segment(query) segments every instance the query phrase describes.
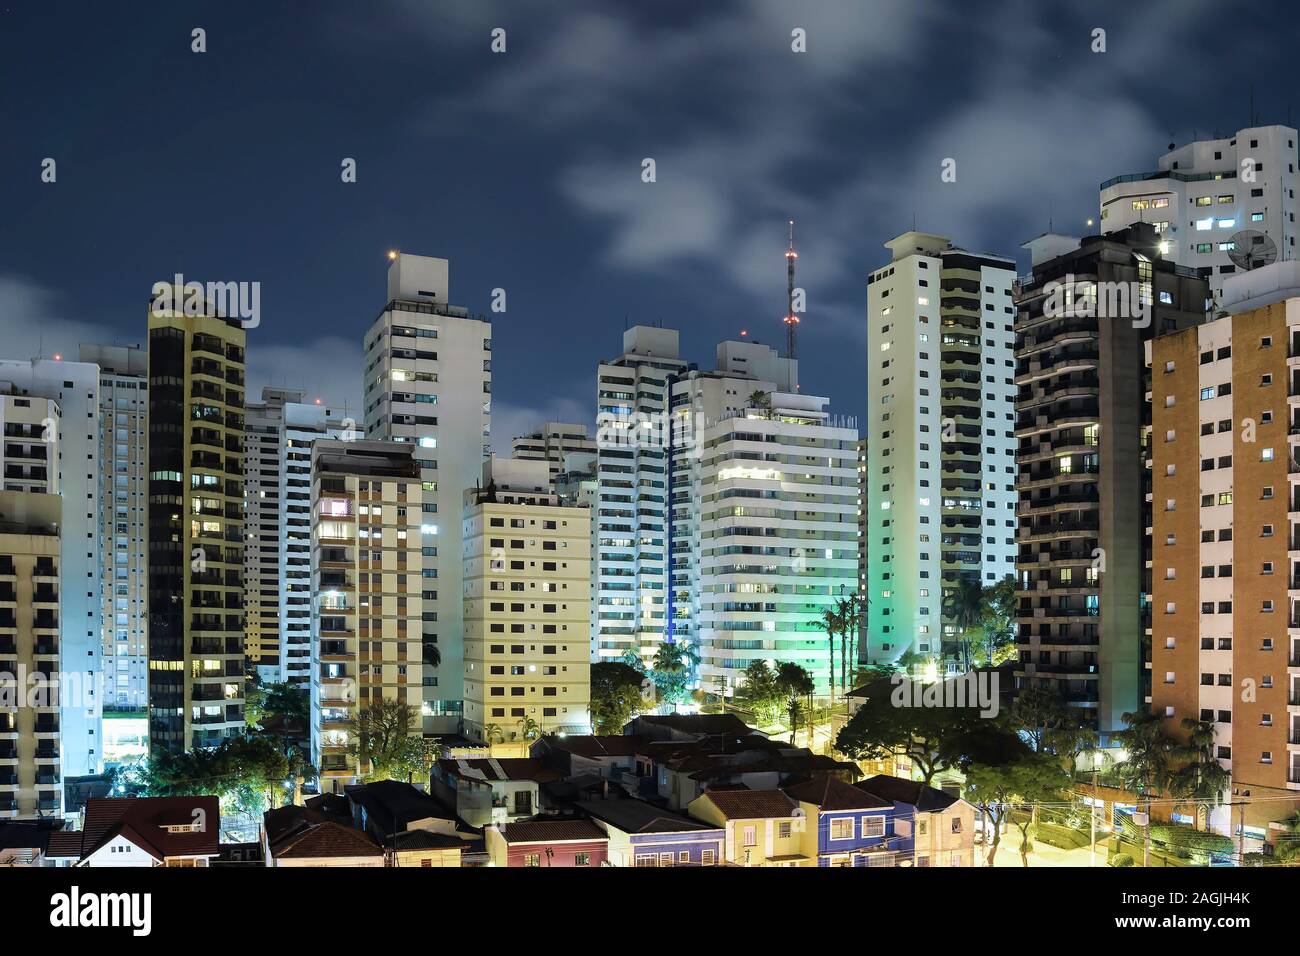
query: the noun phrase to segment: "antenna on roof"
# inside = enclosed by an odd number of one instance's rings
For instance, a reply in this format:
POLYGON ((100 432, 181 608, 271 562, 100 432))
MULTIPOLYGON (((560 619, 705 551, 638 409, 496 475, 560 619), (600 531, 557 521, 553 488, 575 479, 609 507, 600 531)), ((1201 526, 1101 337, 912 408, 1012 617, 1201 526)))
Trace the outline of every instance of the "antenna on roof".
POLYGON ((789 245, 785 255, 787 263, 788 308, 784 321, 787 327, 787 357, 794 360, 797 356, 796 331, 800 320, 794 309, 794 289, 796 261, 799 256, 794 247, 794 219, 789 219, 789 245))

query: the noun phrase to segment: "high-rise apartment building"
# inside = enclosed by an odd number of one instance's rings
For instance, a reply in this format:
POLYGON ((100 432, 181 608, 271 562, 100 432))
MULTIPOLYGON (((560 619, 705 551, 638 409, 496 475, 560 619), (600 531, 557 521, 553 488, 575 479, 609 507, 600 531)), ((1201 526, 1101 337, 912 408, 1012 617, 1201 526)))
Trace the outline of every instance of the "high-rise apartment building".
POLYGON ((1271 240, 1275 261, 1296 259, 1297 130, 1288 126, 1246 127, 1230 137, 1196 141, 1171 149, 1157 160, 1156 171, 1118 176, 1100 184, 1100 230, 1114 233, 1136 222, 1150 223, 1160 236, 1159 255, 1196 271, 1209 282, 1211 293, 1217 297, 1223 290, 1225 278, 1241 270, 1231 259, 1231 252, 1263 253, 1268 246, 1240 233, 1259 233, 1271 240))
POLYGON ((317 437, 361 437, 356 425, 323 405, 305 401, 302 389, 263 387, 262 402, 247 404, 245 419, 245 515, 246 657, 266 681, 307 685, 311 677, 311 593, 310 546, 311 446, 317 437))
POLYGON ((1183 719, 1207 721, 1214 725, 1216 757, 1231 772, 1233 807, 1213 810, 1211 826, 1231 834, 1239 824, 1262 836, 1271 821, 1284 819, 1300 805, 1300 534, 1300 373, 1294 365, 1300 346, 1300 263, 1290 262, 1227 280, 1224 295, 1230 316, 1155 339, 1151 346, 1152 451, 1151 455, 1152 517, 1151 711, 1165 716, 1169 735, 1186 738, 1183 719), (1272 279, 1281 277, 1290 288, 1282 297, 1255 295, 1272 279))
POLYGON ((548 462, 550 476, 552 481, 565 470, 565 456, 574 453, 596 453, 596 441, 588 437, 587 426, 580 424, 549 422, 531 434, 513 438, 512 458, 520 460, 543 460, 548 462))
POLYGON ((466 309, 448 304, 448 261, 441 259, 393 252, 388 273, 387 302, 364 336, 364 433, 372 439, 411 443, 422 473, 424 525, 432 530, 425 552, 437 577, 427 601, 425 640, 437 646, 441 658, 436 694, 424 702, 439 731, 457 731, 462 712, 463 653, 461 524, 462 494, 478 480, 481 463, 488 456, 491 400, 491 326, 482 316, 473 317, 466 309))
MULTIPOLYGON (((95 687, 75 675, 60 675, 60 599, 63 586, 60 575, 60 530, 63 503, 57 494, 35 490, 0 490, 0 670, 6 674, 6 686, 0 690, 0 819, 60 815, 63 805, 63 774, 60 753, 60 705, 87 699, 95 687)), ((22 422, 24 426, 35 423, 37 442, 26 428, 21 432, 10 431, 11 419, 5 418, 6 442, 37 444, 41 423, 22 422)))
MULTIPOLYGON (((149 553, 148 582, 149 636, 149 731, 151 752, 171 752, 212 745, 244 728, 243 468, 245 331, 238 320, 214 315, 189 315, 169 306, 166 296, 151 300, 148 323, 149 417, 149 553)), ((171 298, 178 303, 185 297, 178 291, 171 298)))
POLYGON ((690 371, 672 385, 675 428, 669 447, 671 518, 668 529, 672 578, 671 631, 675 640, 688 640, 698 649, 700 687, 709 693, 731 696, 744 669, 755 660, 798 663, 812 674, 820 694, 829 692, 828 642, 818 623, 823 612, 856 591, 858 560, 858 434, 855 422, 832 419, 826 399, 798 391, 798 365, 768 346, 748 341, 720 343, 714 372, 690 371))
MULTIPOLYGON (((868 440, 864 437, 857 441, 858 498, 857 503, 858 531, 858 552, 857 591, 859 602, 859 626, 861 634, 866 634, 868 627, 868 610, 869 528, 867 502, 867 466, 868 440)), ((859 661, 864 662, 869 658, 866 646, 860 648, 859 661)))
POLYGON ((597 373, 597 496, 592 520, 595 551, 592 592, 591 659, 597 661, 617 660, 630 650, 649 663, 665 633, 667 589, 667 541, 666 534, 667 450, 663 437, 668 430, 668 383, 688 366, 679 355, 679 332, 669 329, 635 326, 623 332, 623 355, 600 363, 597 373))
POLYGON ((590 732, 590 510, 564 501, 554 492, 546 459, 491 459, 485 463, 480 486, 467 490, 464 521, 465 643, 465 733, 473 739, 487 739, 485 729, 494 727, 503 739, 522 739, 528 732, 585 734, 590 732))
POLYGON ((1143 637, 1150 609, 1145 573, 1149 511, 1144 484, 1150 410, 1145 398, 1143 344, 1154 335, 1198 324, 1203 318, 1208 285, 1193 272, 1159 256, 1160 235, 1149 225, 1139 224, 1117 233, 1076 239, 1049 234, 1029 242, 1033 274, 1020 280, 1016 326, 1017 535, 1018 659, 1015 672, 1017 690, 1035 686, 1056 690, 1103 737, 1123 727, 1122 714, 1136 710, 1143 698, 1143 637))
MULTIPOLYGON (((62 510, 60 533, 62 587, 60 591, 60 666, 64 672, 99 677, 103 671, 103 600, 100 545, 101 487, 99 368, 93 364, 56 358, 0 362, 0 390, 20 399, 55 402, 60 410, 56 420, 51 419, 46 472, 57 471, 62 510)), ((81 698, 66 697, 60 716, 61 767, 65 778, 99 773, 103 770, 102 695, 88 694, 81 698)))
POLYGON ((433 527, 424 522, 422 470, 411 443, 319 439, 312 446, 311 544, 313 672, 311 686, 311 760, 320 772, 322 790, 339 791, 342 786, 359 781, 366 771, 350 748, 356 743, 349 727, 359 711, 383 700, 402 700, 422 716, 425 731, 437 730, 435 704, 441 699, 438 685, 447 672, 433 657, 439 645, 424 638, 438 623, 429 607, 437 606, 438 573, 444 565, 433 552, 433 527))
POLYGON ((956 599, 964 581, 988 586, 1014 573, 1016 515, 1013 260, 956 249, 947 238, 909 231, 886 243, 892 260, 868 276, 868 400, 865 541, 872 558, 867 575, 868 620, 866 657, 873 662, 892 662, 908 651, 961 667, 956 599))
POLYGON ((143 712, 147 706, 147 610, 148 464, 147 460, 148 418, 148 353, 141 347, 81 344, 79 360, 99 366, 99 454, 102 465, 99 477, 100 507, 99 542, 101 555, 104 709, 143 712))

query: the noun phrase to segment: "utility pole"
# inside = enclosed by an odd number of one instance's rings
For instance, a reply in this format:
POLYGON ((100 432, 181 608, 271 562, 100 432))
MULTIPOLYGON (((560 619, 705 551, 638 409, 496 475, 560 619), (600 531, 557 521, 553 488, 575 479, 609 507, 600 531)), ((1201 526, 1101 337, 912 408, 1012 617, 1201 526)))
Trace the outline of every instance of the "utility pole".
POLYGON ((1093 787, 1092 802, 1090 806, 1090 867, 1096 867, 1096 832, 1099 772, 1099 762, 1096 754, 1093 754, 1093 787))
POLYGON ((1143 868, 1149 867, 1150 847, 1150 827, 1151 823, 1150 814, 1150 804, 1149 795, 1145 793, 1144 787, 1145 818, 1144 835, 1143 868))

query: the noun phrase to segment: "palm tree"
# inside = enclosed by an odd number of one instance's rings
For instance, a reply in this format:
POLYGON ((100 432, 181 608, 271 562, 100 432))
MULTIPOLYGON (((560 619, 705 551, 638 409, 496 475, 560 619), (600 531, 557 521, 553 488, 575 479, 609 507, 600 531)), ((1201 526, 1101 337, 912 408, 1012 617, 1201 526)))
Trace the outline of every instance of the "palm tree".
MULTIPOLYGON (((652 665, 654 671, 673 678, 674 683, 680 681, 683 686, 689 686, 691 676, 698 667, 700 660, 698 652, 685 640, 665 640, 658 645, 652 665)), ((675 712, 679 702, 674 694, 673 703, 675 712)))
POLYGON ((495 723, 490 723, 483 727, 483 735, 484 739, 489 745, 495 741, 500 743, 504 738, 504 732, 500 725, 495 723))
POLYGON ((530 717, 523 717, 519 722, 524 739, 530 740, 540 735, 541 727, 537 721, 530 717))
POLYGON ((1192 801, 1195 814, 1196 826, 1200 827, 1202 806, 1204 808, 1208 828, 1210 805, 1219 806, 1231 783, 1231 772, 1223 768, 1215 755, 1215 735, 1213 723, 1188 717, 1180 722, 1188 735, 1186 742, 1175 748, 1175 756, 1186 762, 1171 775, 1170 790, 1175 797, 1192 801))
POLYGON ((1279 829, 1275 837, 1275 858, 1281 862, 1290 864, 1300 860, 1300 811, 1298 811, 1276 825, 1279 829))
POLYGON ((1127 729, 1114 733, 1115 741, 1128 752, 1127 759, 1116 764, 1116 772, 1126 788, 1139 796, 1149 822, 1145 829, 1143 867, 1149 866, 1150 821, 1149 817, 1152 794, 1168 788, 1171 781, 1170 758, 1177 744, 1165 735, 1162 716, 1148 711, 1122 714, 1127 729))
POLYGON ((805 668, 792 662, 780 662, 776 669, 776 685, 786 697, 786 703, 789 720, 791 746, 794 744, 795 735, 801 703, 804 698, 811 694, 815 685, 812 677, 805 668))
POLYGON ((835 636, 842 626, 841 619, 834 608, 824 608, 821 617, 815 621, 811 622, 814 626, 822 628, 828 635, 828 677, 830 698, 833 704, 835 696, 835 669, 834 654, 835 636))
POLYGON ((841 693, 846 695, 857 662, 856 645, 860 621, 860 609, 859 600, 856 594, 850 594, 848 598, 842 598, 837 601, 836 614, 841 626, 841 657, 840 676, 841 693))
POLYGON ((964 673, 968 672, 971 666, 969 632, 979 626, 983 616, 984 606, 983 584, 976 578, 961 577, 949 597, 949 615, 960 630, 960 654, 964 673))
POLYGON ((435 668, 439 667, 441 663, 441 653, 436 644, 428 643, 422 643, 422 657, 424 665, 435 668))
POLYGON ((756 390, 749 395, 748 400, 750 407, 761 409, 766 411, 770 417, 771 403, 771 396, 769 392, 760 390, 756 390))

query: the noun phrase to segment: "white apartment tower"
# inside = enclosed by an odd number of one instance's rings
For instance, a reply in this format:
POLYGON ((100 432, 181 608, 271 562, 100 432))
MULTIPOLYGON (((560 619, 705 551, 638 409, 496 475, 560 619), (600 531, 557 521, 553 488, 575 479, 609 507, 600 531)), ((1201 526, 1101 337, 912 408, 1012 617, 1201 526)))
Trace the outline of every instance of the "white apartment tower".
MULTIPOLYGON (((55 359, 0 360, 0 391, 15 397, 56 402, 60 411, 51 433, 55 439, 49 451, 47 471, 58 470, 58 491, 63 506, 60 533, 59 643, 60 667, 67 674, 91 675, 96 683, 102 673, 103 621, 100 537, 100 370, 96 364, 55 359)), ((64 696, 59 721, 62 772, 65 778, 102 773, 102 694, 86 694, 82 700, 73 695, 64 696)))
POLYGON ((956 649, 949 643, 960 637, 950 606, 962 578, 987 586, 1015 573, 1016 505, 1013 260, 961 250, 944 237, 909 231, 886 243, 892 261, 868 275, 867 314, 868 443, 865 500, 866 545, 871 557, 867 578, 869 606, 867 657, 872 662, 893 661, 907 651, 956 662, 956 649))
POLYGON ((679 356, 679 333, 675 330, 636 325, 623 333, 623 355, 600 363, 597 374, 597 492, 592 524, 594 551, 591 638, 592 661, 614 661, 630 650, 649 663, 663 637, 666 623, 666 528, 667 452, 663 442, 655 439, 666 431, 669 383, 688 366, 679 356))
POLYGON ((140 346, 80 345, 80 361, 100 366, 99 444, 102 467, 99 475, 101 514, 99 535, 102 561, 102 584, 104 708, 119 711, 144 711, 147 706, 148 685, 147 676, 148 626, 147 601, 148 467, 147 454, 149 393, 147 352, 140 346))
POLYGON ((311 674, 310 511, 311 448, 315 438, 361 437, 354 421, 342 418, 328 407, 304 400, 304 391, 297 389, 264 387, 261 402, 245 406, 245 504, 246 653, 252 666, 259 668, 264 680, 306 685, 311 674))
POLYGON ((1275 261, 1296 259, 1297 130, 1288 126, 1275 125, 1242 129, 1228 138, 1196 141, 1171 149, 1157 160, 1156 171, 1117 176, 1100 185, 1101 232, 1115 232, 1137 221, 1153 223, 1162 237, 1162 254, 1178 264, 1196 269, 1209 283, 1213 296, 1221 297, 1225 277, 1243 271, 1230 259, 1233 252, 1259 253, 1269 245, 1243 233, 1259 233, 1271 240, 1275 261))
POLYGON ((491 400, 491 325, 482 317, 472 317, 466 308, 449 305, 448 260, 392 252, 387 281, 387 302, 364 336, 364 432, 368 438, 412 444, 421 469, 423 525, 428 531, 424 547, 426 588, 424 640, 437 645, 442 660, 434 675, 426 675, 437 694, 425 694, 426 727, 432 719, 438 731, 457 731, 463 702, 463 626, 461 533, 462 495, 479 478, 481 463, 488 456, 491 400))
POLYGON ((824 611, 856 591, 858 555, 857 515, 858 498, 856 422, 832 419, 827 399, 798 392, 798 364, 760 343, 728 341, 717 346, 715 372, 691 371, 673 386, 673 417, 679 424, 670 443, 672 512, 669 527, 673 595, 671 629, 675 639, 691 641, 700 653, 700 686, 709 693, 731 696, 744 669, 755 660, 798 663, 812 674, 820 694, 829 692, 828 641, 816 623, 824 611))

